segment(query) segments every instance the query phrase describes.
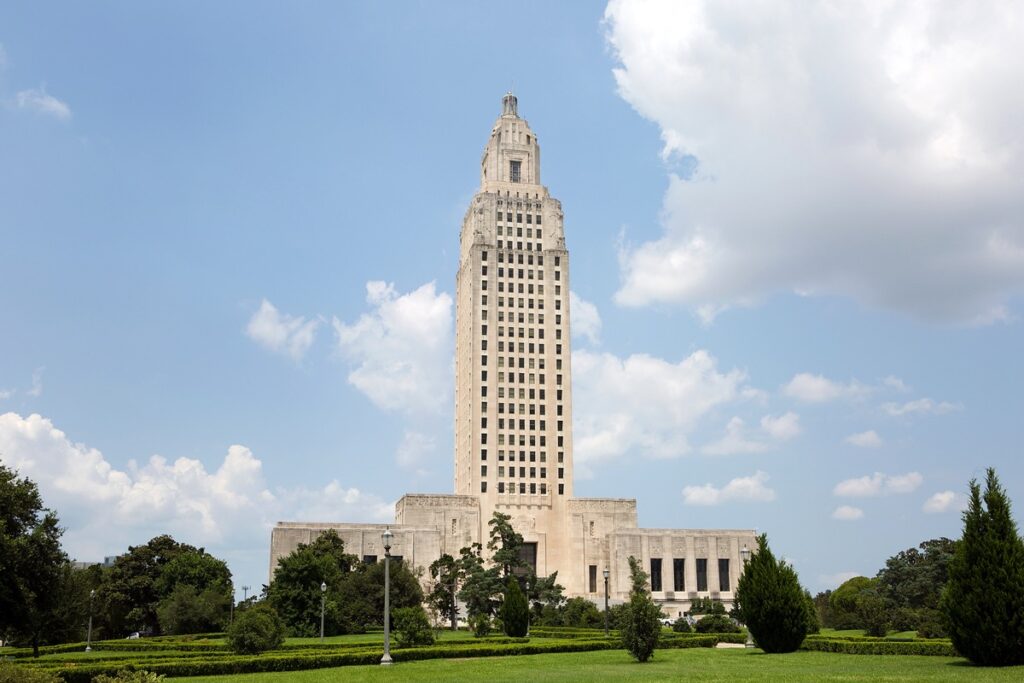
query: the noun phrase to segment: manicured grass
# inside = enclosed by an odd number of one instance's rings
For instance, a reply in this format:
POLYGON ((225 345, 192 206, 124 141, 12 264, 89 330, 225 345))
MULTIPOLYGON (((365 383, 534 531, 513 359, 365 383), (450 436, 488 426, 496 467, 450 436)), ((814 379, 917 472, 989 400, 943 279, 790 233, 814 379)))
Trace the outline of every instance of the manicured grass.
POLYGON ((491 658, 432 660, 396 664, 391 667, 359 666, 294 672, 183 678, 172 679, 184 683, 332 683, 339 681, 484 681, 488 683, 599 680, 673 681, 761 681, 765 680, 806 681, 1018 681, 1024 679, 1024 667, 993 669, 974 667, 962 659, 938 657, 851 655, 810 652, 799 652, 786 655, 764 655, 759 650, 698 648, 685 650, 658 650, 652 662, 637 665, 624 651, 612 651, 491 658))

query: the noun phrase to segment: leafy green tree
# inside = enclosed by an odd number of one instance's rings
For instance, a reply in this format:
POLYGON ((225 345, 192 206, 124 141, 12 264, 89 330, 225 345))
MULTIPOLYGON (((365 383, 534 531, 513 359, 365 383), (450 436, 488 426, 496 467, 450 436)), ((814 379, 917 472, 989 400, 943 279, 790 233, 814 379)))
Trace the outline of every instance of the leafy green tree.
POLYGON ((458 583, 461 579, 461 567, 458 561, 450 555, 442 554, 440 558, 431 563, 429 571, 433 584, 427 596, 427 604, 455 629, 457 624, 458 608, 456 599, 458 583))
POLYGON ((459 561, 463 580, 458 596, 466 606, 468 618, 483 614, 489 618, 495 615, 500 603, 503 590, 499 567, 485 568, 482 556, 482 545, 475 543, 469 547, 461 549, 459 561))
POLYGON ((868 636, 883 637, 888 633, 889 623, 889 615, 886 609, 886 602, 876 594, 864 594, 859 599, 857 605, 858 617, 861 627, 865 629, 868 636))
MULTIPOLYGON (((374 563, 360 563, 340 584, 340 589, 333 598, 332 591, 328 590, 328 609, 335 609, 342 626, 353 631, 361 631, 367 628, 383 628, 385 576, 384 561, 374 563)), ((420 606, 425 601, 419 579, 410 569, 406 563, 390 560, 390 609, 420 606)))
POLYGON ((529 609, 525 595, 520 587, 519 582, 514 576, 508 579, 507 587, 501 609, 501 616, 505 634, 511 637, 525 637, 529 627, 529 609))
POLYGON ((486 548, 492 553, 491 561, 500 568, 502 580, 506 580, 513 572, 526 566, 520 554, 524 542, 522 535, 515 531, 511 524, 511 517, 496 510, 488 523, 489 529, 489 540, 486 548))
POLYGON ((963 536, 948 567, 948 582, 940 600, 940 606, 948 621, 950 637, 956 650, 974 663, 987 666, 1015 665, 1024 663, 1024 547, 1011 514, 1010 500, 1001 486, 994 469, 988 468, 984 496, 976 479, 970 481, 970 502, 963 516, 964 525, 963 536))
POLYGON ((558 613, 565 602, 564 587, 557 583, 557 571, 546 577, 539 577, 531 571, 526 580, 526 593, 531 611, 531 623, 542 623, 546 615, 550 616, 558 613))
POLYGON ((603 614, 592 601, 581 597, 575 597, 567 599, 562 610, 562 625, 570 627, 585 628, 603 628, 604 620, 603 614))
POLYGON ((36 484, 27 478, 18 479, 16 472, 0 464, 0 633, 10 633, 30 643, 36 656, 50 624, 59 608, 59 591, 67 558, 60 545, 61 530, 56 513, 44 507, 36 484))
POLYGON ((808 634, 816 634, 820 632, 821 624, 814 598, 811 596, 809 591, 805 590, 804 594, 807 617, 808 634))
POLYGON ((393 613, 397 643, 399 647, 412 647, 427 646, 435 643, 435 637, 426 613, 420 604, 413 607, 406 607, 395 609, 393 613))
POLYGON ((733 622, 729 617, 724 614, 707 614, 697 621, 695 627, 696 632, 701 633, 738 633, 743 630, 733 622))
POLYGON ((673 632, 680 633, 689 633, 693 632, 693 628, 686 617, 678 617, 673 623, 672 628, 673 632))
POLYGON ((648 577, 634 556, 629 556, 629 561, 631 580, 631 588, 630 599, 620 627, 624 648, 639 662, 646 662, 652 657, 659 641, 661 632, 661 610, 651 599, 647 584, 648 577))
POLYGON ((792 566, 781 560, 777 560, 768 545, 766 533, 758 536, 758 550, 746 564, 737 585, 736 597, 750 633, 760 648, 768 653, 794 652, 801 645, 808 631, 808 610, 805 593, 792 566))
POLYGON ((207 633, 222 630, 227 624, 230 611, 230 597, 214 587, 209 587, 201 592, 188 583, 179 583, 173 589, 170 594, 160 602, 157 608, 158 619, 163 633, 174 635, 196 633, 207 633))
POLYGON ((905 550, 888 559, 885 566, 876 577, 878 593, 885 601, 891 627, 899 631, 919 629, 922 624, 927 624, 925 631, 942 633, 941 616, 938 609, 942 591, 948 579, 948 567, 956 548, 956 542, 946 538, 924 541, 918 547, 905 550))
POLYGON ((826 590, 815 595, 813 599, 817 614, 819 625, 825 628, 834 628, 832 610, 830 600, 832 594, 832 590, 826 590))
POLYGON ((832 615, 832 626, 837 629, 852 629, 865 628, 858 605, 865 595, 877 595, 877 580, 859 576, 847 580, 831 593, 830 604, 832 615))
POLYGON ((90 599, 89 593, 100 584, 102 573, 98 565, 82 569, 75 568, 70 562, 61 565, 54 609, 49 618, 45 633, 47 643, 63 643, 83 641, 86 636, 86 625, 89 617, 90 599))
POLYGON ((227 633, 228 646, 235 652, 241 654, 259 654, 265 651, 278 648, 284 642, 285 632, 285 625, 273 608, 265 602, 260 602, 236 616, 227 633))

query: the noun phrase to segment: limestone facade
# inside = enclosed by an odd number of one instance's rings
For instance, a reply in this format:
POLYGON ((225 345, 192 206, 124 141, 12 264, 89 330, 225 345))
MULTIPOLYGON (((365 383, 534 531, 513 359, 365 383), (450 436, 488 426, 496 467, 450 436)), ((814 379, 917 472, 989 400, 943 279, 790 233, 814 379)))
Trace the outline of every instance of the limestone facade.
MULTIPOLYGON (((668 615, 683 614, 694 597, 715 597, 730 603, 740 569, 742 547, 755 548, 753 530, 638 529, 636 500, 574 498, 573 491, 571 354, 569 315, 569 262, 561 205, 540 182, 540 147, 536 134, 518 114, 516 97, 510 93, 503 98, 502 113, 493 127, 481 159, 480 187, 465 215, 460 236, 460 261, 456 279, 455 420, 454 495, 407 494, 396 504, 394 554, 424 570, 443 553, 458 556, 459 549, 477 541, 486 546, 488 521, 496 510, 511 516, 514 528, 524 536, 538 575, 556 572, 568 595, 604 600, 604 567, 610 568, 609 593, 614 602, 625 600, 629 589, 628 556, 636 556, 652 576, 652 592, 668 615)), ((380 535, 386 525, 281 522, 271 531, 271 575, 278 559, 330 527, 338 531, 350 552, 371 561, 381 558, 380 535)))

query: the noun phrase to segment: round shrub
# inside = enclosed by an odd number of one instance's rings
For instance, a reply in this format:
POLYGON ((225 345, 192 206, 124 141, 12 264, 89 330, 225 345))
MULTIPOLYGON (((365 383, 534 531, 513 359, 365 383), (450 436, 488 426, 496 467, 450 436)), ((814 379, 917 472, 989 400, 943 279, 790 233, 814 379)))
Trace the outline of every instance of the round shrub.
POLYGON ((742 629, 726 616, 717 614, 706 616, 697 621, 695 628, 696 632, 701 633, 739 633, 742 629))
POLYGON ((393 622, 396 633, 396 640, 399 647, 415 647, 432 645, 436 639, 427 616, 422 606, 416 606, 396 609, 392 611, 393 622))
POLYGON ((0 683, 61 683, 61 679, 55 674, 49 672, 23 667, 8 661, 0 661, 0 683))
POLYGON ((766 533, 758 536, 758 551, 748 561, 738 582, 736 597, 750 633, 760 648, 768 653, 784 653, 796 651, 803 642, 808 632, 808 612, 804 591, 801 587, 796 573, 790 565, 775 558, 768 546, 766 533))
POLYGON ((468 620, 469 626, 475 637, 480 638, 486 637, 491 633, 492 627, 491 619, 488 614, 480 613, 469 616, 468 620))
POLYGON ((693 628, 689 622, 685 617, 680 617, 672 624, 672 630, 677 633, 693 633, 693 628))
POLYGON ((268 605, 260 603, 240 613, 229 628, 227 634, 227 641, 232 650, 240 654, 258 654, 265 651, 278 648, 284 642, 285 627, 282 621, 273 608, 268 605))

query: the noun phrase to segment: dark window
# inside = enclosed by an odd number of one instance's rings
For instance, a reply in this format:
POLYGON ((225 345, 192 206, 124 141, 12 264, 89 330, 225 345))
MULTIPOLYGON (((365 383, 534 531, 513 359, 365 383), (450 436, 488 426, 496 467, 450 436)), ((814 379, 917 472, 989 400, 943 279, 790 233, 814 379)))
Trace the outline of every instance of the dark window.
POLYGON ((558 484, 558 494, 560 495, 564 495, 564 484, 559 483, 561 484, 558 484))
POLYGON ((697 592, 705 592, 708 590, 707 583, 707 558, 697 558, 696 561, 697 587, 697 592))
POLYGON ((726 592, 730 591, 729 560, 728 558, 721 558, 718 560, 719 580, 719 591, 726 592))
POLYGON ((498 492, 500 493, 504 493, 504 482, 499 482, 498 485, 498 492))
POLYGON ((684 559, 678 558, 673 559, 673 589, 676 591, 685 591, 685 586, 684 559))
POLYGON ((521 176, 521 161, 510 161, 510 181, 516 183, 520 182, 521 176))
POLYGON ((368 564, 375 564, 377 561, 377 555, 363 555, 363 563, 368 564))
POLYGON ((651 588, 652 592, 658 592, 662 591, 662 558, 651 558, 650 562, 651 574, 651 588))
POLYGON ((486 494, 487 490, 487 482, 482 480, 481 485, 481 492, 486 494))
POLYGON ((589 593, 597 593, 597 565, 589 565, 588 569, 589 571, 589 593))
POLYGON ((516 576, 527 576, 531 574, 536 574, 537 558, 537 542, 525 542, 518 548, 518 554, 521 561, 524 566, 518 567, 512 571, 516 576))

